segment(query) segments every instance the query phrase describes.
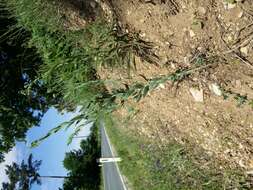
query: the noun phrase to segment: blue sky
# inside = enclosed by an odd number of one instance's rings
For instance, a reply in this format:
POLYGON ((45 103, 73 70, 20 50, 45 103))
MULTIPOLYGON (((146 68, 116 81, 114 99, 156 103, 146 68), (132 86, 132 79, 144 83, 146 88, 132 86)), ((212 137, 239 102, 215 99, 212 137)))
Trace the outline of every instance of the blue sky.
MULTIPOLYGON (((19 162, 23 159, 27 159, 27 158, 31 152, 36 160, 42 160, 42 164, 40 168, 40 175, 44 176, 53 175, 58 175, 63 176, 67 174, 62 162, 64 158, 65 153, 73 149, 79 149, 79 144, 82 139, 79 138, 73 139, 73 141, 68 147, 67 142, 68 137, 72 131, 71 127, 68 131, 63 130, 58 133, 53 135, 40 144, 38 147, 30 149, 28 145, 34 140, 38 139, 47 133, 51 129, 55 127, 61 123, 70 119, 78 113, 72 113, 60 114, 54 109, 50 109, 44 116, 39 127, 35 127, 28 131, 27 136, 27 144, 19 142, 7 156, 6 154, 6 162, 0 165, 0 183, 7 178, 4 175, 4 165, 9 164, 14 161, 19 162)), ((42 179, 42 186, 34 186, 31 190, 56 190, 62 186, 63 180, 55 179, 42 179)), ((78 135, 85 136, 89 134, 89 126, 85 126, 78 135)))

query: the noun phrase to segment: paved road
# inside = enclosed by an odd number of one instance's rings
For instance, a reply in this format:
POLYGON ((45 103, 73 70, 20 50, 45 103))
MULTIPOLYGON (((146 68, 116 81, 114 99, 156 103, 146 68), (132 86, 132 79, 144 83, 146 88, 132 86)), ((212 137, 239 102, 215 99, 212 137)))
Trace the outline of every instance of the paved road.
MULTIPOLYGON (((103 163, 102 168, 103 172, 104 184, 104 190, 127 190, 127 188, 126 188, 119 170, 117 163, 113 162, 108 162, 110 163, 103 163)), ((115 157, 112 151, 111 144, 105 129, 103 125, 101 127, 101 144, 102 142, 101 148, 102 154, 102 158, 110 158, 115 157)))

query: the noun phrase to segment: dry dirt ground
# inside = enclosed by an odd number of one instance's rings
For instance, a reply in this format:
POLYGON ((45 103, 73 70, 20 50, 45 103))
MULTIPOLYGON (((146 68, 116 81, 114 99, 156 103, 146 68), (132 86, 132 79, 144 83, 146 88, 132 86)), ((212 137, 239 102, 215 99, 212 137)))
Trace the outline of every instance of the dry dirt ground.
POLYGON ((253 172, 253 108, 251 104, 253 96, 253 0, 238 1, 233 4, 228 3, 224 0, 155 0, 151 1, 143 0, 111 0, 110 4, 113 8, 120 25, 128 32, 139 32, 143 39, 154 43, 156 53, 160 58, 159 65, 154 65, 144 62, 137 58, 137 70, 132 72, 130 80, 124 72, 117 70, 109 71, 101 70, 99 75, 104 79, 119 79, 129 83, 136 81, 144 81, 143 76, 148 79, 173 72, 181 68, 187 68, 197 64, 213 63, 212 67, 196 72, 185 80, 174 83, 169 82, 152 92, 138 103, 131 102, 116 113, 124 117, 128 115, 127 107, 134 108, 135 112, 126 126, 142 135, 155 140, 159 138, 163 144, 172 138, 181 143, 189 143, 202 148, 216 159, 228 162, 230 166, 243 168, 248 172, 253 172))
MULTIPOLYGON (((190 144, 203 150, 217 160, 228 163, 229 167, 239 167, 253 175, 253 44, 253 0, 138 0, 112 0, 108 1, 99 1, 106 13, 107 17, 111 22, 115 17, 122 29, 127 33, 138 32, 143 40, 153 42, 155 51, 159 58, 158 65, 150 64, 136 57, 137 69, 131 72, 131 77, 125 72, 120 69, 109 70, 101 69, 98 73, 102 79, 110 79, 123 81, 128 84, 138 81, 147 82, 144 80, 172 73, 179 69, 189 68, 199 65, 206 65, 211 64, 211 66, 195 72, 184 80, 175 82, 168 82, 150 93, 138 103, 130 101, 116 113, 117 117, 129 118, 129 108, 131 108, 131 119, 124 126, 145 137, 165 143, 173 139, 182 144, 190 144)), ((86 23, 76 15, 72 13, 69 17, 72 24, 71 19, 76 19, 77 26, 67 26, 74 29, 86 23)))

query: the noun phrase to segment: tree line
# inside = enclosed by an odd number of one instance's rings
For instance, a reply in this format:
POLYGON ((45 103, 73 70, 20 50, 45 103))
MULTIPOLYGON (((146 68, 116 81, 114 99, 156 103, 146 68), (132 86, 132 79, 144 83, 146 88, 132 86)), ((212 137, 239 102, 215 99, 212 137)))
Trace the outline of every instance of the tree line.
POLYGON ((91 133, 87 139, 81 141, 80 145, 80 149, 71 151, 66 153, 63 161, 64 167, 68 170, 68 174, 65 176, 53 175, 55 176, 46 176, 39 173, 40 166, 43 162, 40 160, 33 160, 33 156, 34 155, 30 154, 26 162, 24 159, 20 164, 15 162, 10 165, 6 166, 5 172, 8 177, 8 182, 3 182, 1 190, 29 190, 34 184, 41 185, 41 180, 44 178, 64 179, 63 187, 58 190, 83 190, 81 189, 89 190, 94 190, 99 189, 100 183, 100 169, 98 165, 97 160, 100 156, 100 146, 97 135, 98 135, 97 127, 95 124, 91 129, 91 133))

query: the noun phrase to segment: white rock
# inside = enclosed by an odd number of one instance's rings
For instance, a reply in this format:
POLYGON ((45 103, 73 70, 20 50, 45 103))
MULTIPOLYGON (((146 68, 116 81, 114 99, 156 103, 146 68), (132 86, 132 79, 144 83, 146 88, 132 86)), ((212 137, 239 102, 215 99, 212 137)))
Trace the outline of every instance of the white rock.
POLYGON ((218 96, 222 96, 222 92, 219 86, 220 85, 218 85, 215 83, 214 83, 209 86, 209 87, 212 92, 216 95, 218 96))
POLYGON ((241 11, 240 12, 238 15, 239 18, 243 18, 242 17, 244 13, 245 12, 241 11))
POLYGON ((196 35, 193 30, 189 30, 189 34, 191 38, 192 37, 196 36, 196 35))
POLYGON ((165 89, 165 85, 163 84, 159 84, 159 88, 161 89, 165 89))
POLYGON ((253 175, 253 170, 251 170, 249 171, 245 172, 249 175, 253 175))
POLYGON ((240 50, 240 52, 247 56, 248 54, 248 47, 246 45, 245 47, 241 47, 240 50))
POLYGON ((238 164, 242 167, 245 168, 246 168, 245 164, 244 164, 243 160, 239 160, 238 164))
POLYGON ((192 56, 191 54, 187 54, 183 59, 183 61, 186 65, 190 65, 190 61, 192 56))
POLYGON ((190 92, 196 102, 204 102, 204 98, 203 89, 199 89, 201 90, 194 88, 190 88, 190 92))
POLYGON ((169 42, 167 41, 164 43, 169 46, 169 47, 173 45, 169 42))
POLYGON ((198 7, 198 9, 199 13, 203 14, 203 15, 207 13, 206 9, 203 7, 198 7))
POLYGON ((242 84, 241 80, 235 80, 235 84, 237 88, 241 88, 242 84))
POLYGON ((227 38, 228 42, 232 42, 233 40, 233 36, 231 35, 230 34, 227 38))
POLYGON ((232 9, 236 7, 236 3, 232 3, 226 2, 224 0, 223 4, 226 11, 227 10, 232 9))
POLYGON ((236 4, 234 3, 228 3, 227 5, 227 9, 232 9, 236 7, 236 4))
POLYGON ((176 69, 176 66, 172 61, 171 66, 173 69, 176 69))
POLYGON ((97 7, 97 4, 94 2, 90 2, 90 5, 93 9, 97 7))
POLYGON ((146 33, 142 33, 141 32, 140 37, 144 38, 146 35, 146 33))
POLYGON ((169 36, 173 36, 174 34, 175 33, 171 30, 169 30, 168 33, 169 36))

